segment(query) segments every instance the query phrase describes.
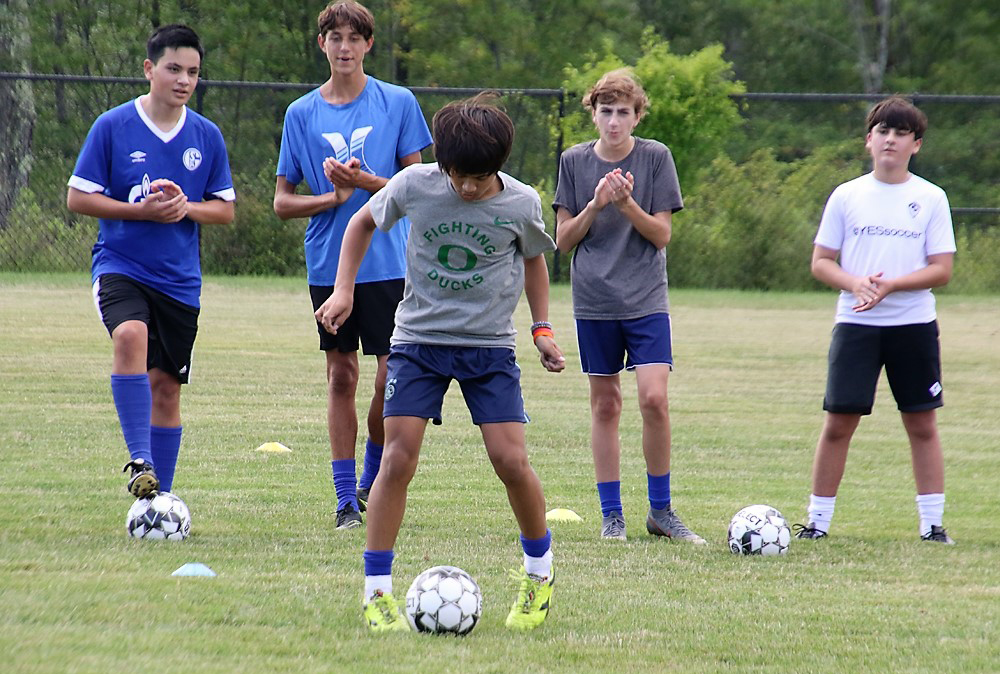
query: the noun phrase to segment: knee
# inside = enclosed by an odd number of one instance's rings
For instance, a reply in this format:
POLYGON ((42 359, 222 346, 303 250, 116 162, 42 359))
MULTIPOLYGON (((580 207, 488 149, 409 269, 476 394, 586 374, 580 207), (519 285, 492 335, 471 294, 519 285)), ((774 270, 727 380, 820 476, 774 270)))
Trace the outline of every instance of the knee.
POLYGON ((407 484, 411 481, 415 473, 417 465, 417 454, 397 445, 387 444, 382 457, 379 470, 379 478, 387 480, 391 482, 407 484))
POLYGON ((146 325, 139 321, 131 320, 123 323, 116 327, 113 332, 113 343, 116 351, 127 353, 132 353, 140 350, 145 351, 148 338, 148 330, 146 325))
POLYGON ((594 397, 591 402, 591 407, 592 415, 595 420, 604 422, 617 420, 620 417, 622 409, 622 399, 620 395, 613 395, 610 394, 594 397))
POLYGON ((161 416, 170 416, 179 410, 180 400, 180 392, 181 386, 179 381, 168 375, 162 376, 150 376, 150 385, 153 408, 159 412, 161 416))
POLYGON ((357 369, 348 367, 332 367, 328 369, 328 383, 330 392, 336 395, 341 395, 354 396, 359 378, 359 373, 357 369))
POLYGON ((491 457, 492 464, 495 472, 504 484, 519 483, 532 470, 528 461, 525 453, 516 453, 508 452, 500 455, 491 457))
POLYGON ((667 418, 669 407, 666 391, 654 391, 652 392, 644 392, 640 394, 638 403, 642 417, 645 419, 652 418, 667 418))

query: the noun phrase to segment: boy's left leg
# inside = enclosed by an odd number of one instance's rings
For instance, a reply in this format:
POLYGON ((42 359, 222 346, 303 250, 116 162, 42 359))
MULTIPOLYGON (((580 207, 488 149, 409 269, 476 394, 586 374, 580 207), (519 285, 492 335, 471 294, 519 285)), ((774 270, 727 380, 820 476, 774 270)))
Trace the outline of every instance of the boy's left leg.
POLYGON ((638 402, 643 424, 642 442, 647 471, 647 480, 650 508, 647 518, 647 531, 652 534, 686 541, 696 544, 706 544, 705 540, 690 530, 671 507, 670 474, 671 436, 667 390, 670 366, 665 364, 650 364, 635 367, 638 392, 638 402))
POLYGON ((150 436, 150 448, 159 481, 159 491, 171 492, 182 436, 182 430, 180 411, 180 403, 181 383, 172 375, 157 368, 149 370, 149 376, 152 399, 152 406, 150 436))
POLYGON ((384 450, 385 437, 383 416, 388 354, 376 356, 377 367, 374 383, 374 389, 368 412, 367 419, 368 436, 366 440, 362 471, 357 484, 357 498, 360 512, 365 512, 369 498, 371 487, 377 475, 384 450))
POLYGON ((502 422, 498 423, 484 423, 480 426, 487 452, 495 471, 505 486, 508 498, 521 532, 521 542, 524 553, 522 569, 511 572, 519 584, 519 593, 505 622, 508 628, 521 630, 534 629, 546 619, 550 606, 554 580, 552 568, 551 535, 545 521, 545 501, 540 480, 528 461, 525 445, 524 425, 520 422, 502 422))
POLYGON ((920 521, 920 535, 923 540, 935 542, 954 543, 943 527, 943 515, 945 500, 943 454, 936 422, 936 409, 931 409, 920 412, 905 412, 901 414, 904 427, 910 441, 912 463, 917 491, 916 499, 920 521))

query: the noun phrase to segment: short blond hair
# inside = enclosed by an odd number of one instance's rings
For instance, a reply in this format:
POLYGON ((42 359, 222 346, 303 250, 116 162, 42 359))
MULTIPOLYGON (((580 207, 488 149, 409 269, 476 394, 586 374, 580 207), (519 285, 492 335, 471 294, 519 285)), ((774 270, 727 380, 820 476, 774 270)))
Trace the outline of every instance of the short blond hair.
POLYGON ((598 81, 583 97, 583 104, 586 109, 593 112, 599 104, 609 104, 618 101, 627 101, 632 103, 637 116, 641 116, 649 107, 649 100, 643 88, 629 69, 623 68, 607 72, 598 81))

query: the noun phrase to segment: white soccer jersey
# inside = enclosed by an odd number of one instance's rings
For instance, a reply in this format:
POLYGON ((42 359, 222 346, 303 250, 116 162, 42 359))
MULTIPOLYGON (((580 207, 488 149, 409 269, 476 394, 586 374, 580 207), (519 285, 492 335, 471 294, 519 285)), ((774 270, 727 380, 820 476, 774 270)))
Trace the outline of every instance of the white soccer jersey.
MULTIPOLYGON (((850 274, 864 276, 882 272, 884 278, 893 279, 927 267, 929 255, 955 252, 956 248, 948 199, 941 188, 913 174, 905 183, 891 184, 878 181, 872 173, 837 186, 827 202, 814 244, 840 251, 839 265, 850 274)), ((856 312, 851 308, 858 302, 851 292, 841 291, 837 307, 836 322, 881 326, 927 323, 936 319, 935 299, 930 289, 892 292, 870 311, 856 312)))

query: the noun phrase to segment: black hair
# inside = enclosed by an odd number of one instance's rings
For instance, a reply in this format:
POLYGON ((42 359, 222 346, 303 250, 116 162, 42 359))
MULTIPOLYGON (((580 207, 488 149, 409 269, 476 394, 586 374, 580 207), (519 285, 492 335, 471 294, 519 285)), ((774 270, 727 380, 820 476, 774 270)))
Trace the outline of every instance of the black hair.
POLYGON ((171 48, 175 49, 185 47, 197 49, 200 59, 204 60, 204 49, 198 36, 192 28, 182 24, 169 24, 156 29, 147 41, 147 58, 155 64, 162 56, 166 50, 171 48))
POLYGON ((435 159, 442 170, 449 174, 456 173, 471 176, 489 175, 499 172, 510 155, 515 133, 513 123, 505 111, 495 103, 499 96, 496 92, 483 92, 471 98, 447 104, 435 114, 432 121, 435 159))

